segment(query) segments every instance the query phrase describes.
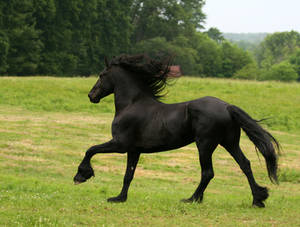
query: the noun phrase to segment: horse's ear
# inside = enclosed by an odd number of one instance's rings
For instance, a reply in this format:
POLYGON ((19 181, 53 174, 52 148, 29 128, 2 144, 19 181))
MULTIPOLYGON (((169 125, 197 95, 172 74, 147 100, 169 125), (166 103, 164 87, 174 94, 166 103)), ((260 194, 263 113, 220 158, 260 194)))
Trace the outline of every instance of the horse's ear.
POLYGON ((107 57, 105 56, 104 58, 106 67, 109 67, 109 63, 107 57))

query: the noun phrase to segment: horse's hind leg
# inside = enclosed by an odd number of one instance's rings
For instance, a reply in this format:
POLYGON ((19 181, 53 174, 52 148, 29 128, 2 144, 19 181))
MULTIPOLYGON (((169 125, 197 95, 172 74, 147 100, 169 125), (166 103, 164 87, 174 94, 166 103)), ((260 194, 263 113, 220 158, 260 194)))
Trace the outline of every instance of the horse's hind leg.
POLYGON ((257 184, 254 178, 251 168, 250 162, 245 156, 237 143, 236 145, 224 146, 227 151, 232 155, 235 160, 239 165, 241 169, 246 176, 248 180, 252 192, 253 198, 253 206, 261 207, 265 207, 263 201, 267 199, 268 197, 268 190, 266 187, 262 187, 257 184))
POLYGON ((189 199, 185 199, 181 201, 184 202, 201 202, 203 199, 203 194, 206 188, 210 181, 214 176, 214 174, 212 162, 212 156, 213 152, 217 146, 219 144, 211 141, 202 141, 196 140, 197 147, 198 149, 201 168, 201 180, 199 185, 193 194, 189 199))

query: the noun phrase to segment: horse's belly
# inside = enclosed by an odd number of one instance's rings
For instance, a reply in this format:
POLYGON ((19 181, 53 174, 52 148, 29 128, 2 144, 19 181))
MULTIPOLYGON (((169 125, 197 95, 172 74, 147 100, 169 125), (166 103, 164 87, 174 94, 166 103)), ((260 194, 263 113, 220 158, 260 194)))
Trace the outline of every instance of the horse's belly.
POLYGON ((194 136, 192 135, 191 128, 186 125, 178 125, 178 123, 175 125, 165 125, 158 127, 153 126, 145 129, 141 131, 137 137, 136 143, 135 145, 143 152, 158 152, 160 151, 176 149, 189 144, 194 141, 194 136))

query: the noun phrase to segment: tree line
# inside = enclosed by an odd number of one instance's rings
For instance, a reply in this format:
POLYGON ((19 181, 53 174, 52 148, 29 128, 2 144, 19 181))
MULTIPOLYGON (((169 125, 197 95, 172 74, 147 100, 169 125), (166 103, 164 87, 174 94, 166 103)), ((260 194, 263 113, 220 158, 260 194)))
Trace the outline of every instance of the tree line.
POLYGON ((103 66, 103 60, 105 56, 110 57, 124 53, 134 54, 139 53, 148 53, 151 57, 169 54, 176 55, 174 64, 181 65, 183 72, 192 75, 228 77, 250 60, 248 54, 228 42, 220 43, 212 39, 205 32, 199 32, 203 27, 206 15, 201 11, 205 0, 155 0, 151 1, 135 0, 120 1, 114 0, 91 0, 87 1, 81 0, 25 0, 21 1, 15 0, 0 0, 0 75, 87 75, 98 73, 103 66))
POLYGON ((285 65, 287 60, 290 65, 298 64, 297 55, 292 51, 285 50, 284 59, 277 56, 271 59, 269 54, 278 54, 278 50, 273 53, 269 51, 269 44, 261 45, 261 52, 249 52, 226 40, 218 29, 213 27, 204 32, 205 15, 203 11, 205 0, 154 0, 150 1, 140 0, 88 0, 22 0, 0 0, 0 75, 45 75, 68 76, 97 74, 103 68, 104 56, 111 58, 122 53, 134 54, 139 53, 146 53, 153 57, 162 57, 170 54, 175 55, 174 64, 180 65, 184 74, 205 77, 233 77, 250 79, 269 78, 266 73, 283 60, 285 65), (258 75, 262 68, 264 77, 258 75), (288 59, 287 55, 294 55, 288 59))
POLYGON ((252 48, 250 52, 254 61, 253 63, 246 66, 240 70, 235 73, 234 77, 239 78, 249 79, 266 80, 270 80, 293 81, 300 80, 300 33, 293 31, 287 32, 277 32, 272 34, 268 34, 261 43, 256 44, 254 48, 252 48))

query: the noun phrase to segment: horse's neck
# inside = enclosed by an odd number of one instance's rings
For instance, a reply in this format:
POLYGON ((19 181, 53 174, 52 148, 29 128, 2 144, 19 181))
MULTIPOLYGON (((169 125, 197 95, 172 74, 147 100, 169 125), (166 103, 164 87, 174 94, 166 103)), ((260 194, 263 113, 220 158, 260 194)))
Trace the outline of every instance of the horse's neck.
POLYGON ((139 100, 144 99, 151 99, 151 96, 145 93, 141 87, 139 87, 137 83, 133 83, 130 81, 120 81, 120 83, 115 87, 114 94, 115 107, 116 113, 120 112, 124 109, 133 104, 139 100))

